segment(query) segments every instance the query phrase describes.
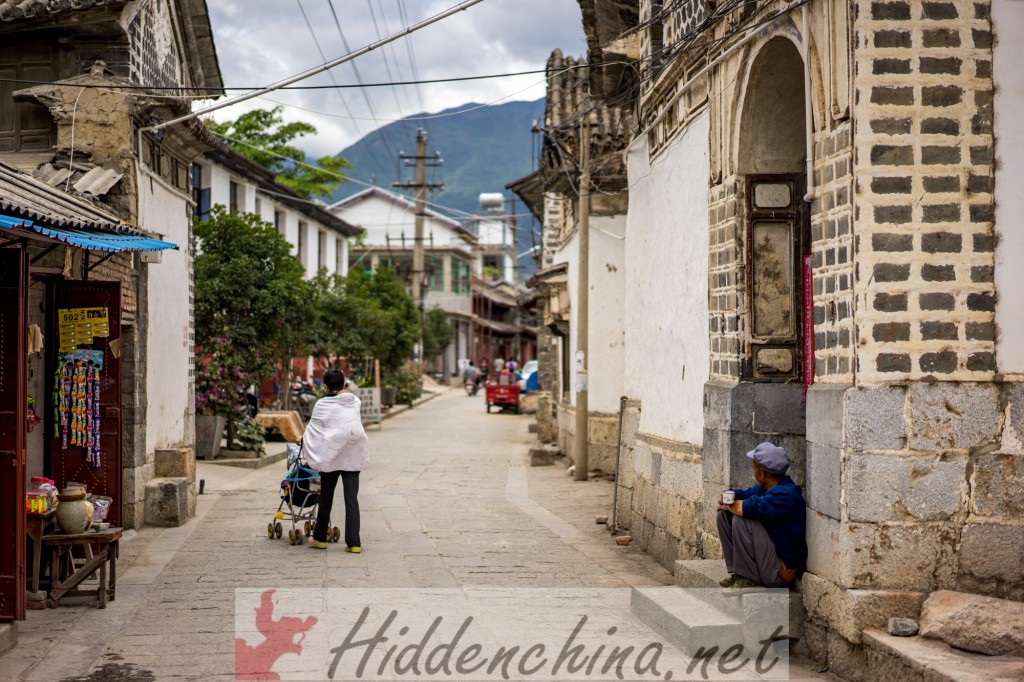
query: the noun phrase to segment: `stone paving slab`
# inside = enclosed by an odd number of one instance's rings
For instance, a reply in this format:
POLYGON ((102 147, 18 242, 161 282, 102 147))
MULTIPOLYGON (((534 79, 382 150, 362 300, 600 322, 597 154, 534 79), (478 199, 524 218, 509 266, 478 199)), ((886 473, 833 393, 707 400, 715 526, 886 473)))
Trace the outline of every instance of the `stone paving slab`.
MULTIPOLYGON (((122 546, 117 599, 104 610, 76 607, 30 612, 21 627, 18 647, 0 659, 0 680, 192 680, 233 679, 235 588, 544 587, 548 588, 649 587, 672 585, 672 575, 638 548, 615 546, 605 527, 594 524, 594 516, 609 512, 612 486, 606 479, 578 483, 565 476, 562 467, 529 468, 527 417, 485 413, 477 402, 453 391, 387 422, 382 430, 370 430, 371 465, 361 478, 363 554, 345 554, 343 544, 331 544, 326 552, 290 546, 285 538, 268 540, 265 529, 278 507, 278 488, 285 471, 283 463, 248 472, 199 462, 197 477, 207 479, 206 494, 200 497, 196 518, 180 528, 143 530, 122 546)), ((342 526, 343 507, 339 490, 334 524, 342 526)))

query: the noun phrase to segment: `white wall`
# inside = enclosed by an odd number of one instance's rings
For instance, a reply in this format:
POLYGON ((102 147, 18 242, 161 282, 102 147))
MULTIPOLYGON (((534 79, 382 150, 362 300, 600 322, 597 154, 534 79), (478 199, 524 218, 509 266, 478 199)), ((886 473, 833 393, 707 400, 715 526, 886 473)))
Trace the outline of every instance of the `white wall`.
MULTIPOLYGON (((626 216, 591 216, 589 266, 590 289, 589 308, 588 408, 592 412, 617 413, 624 386, 624 291, 627 285, 624 242, 609 235, 623 236, 626 232, 626 216)), ((578 345, 578 232, 555 254, 555 263, 568 262, 568 289, 570 300, 570 357, 573 363, 570 376, 570 392, 572 405, 576 402, 576 383, 575 356, 578 345)))
POLYGON ((703 387, 709 376, 708 295, 708 233, 709 119, 706 113, 695 119, 684 133, 655 159, 656 168, 650 165, 646 136, 641 136, 628 148, 628 177, 631 185, 625 260, 628 276, 625 281, 625 394, 642 401, 640 431, 678 441, 703 444, 703 387))
POLYGON ((997 355, 998 368, 1000 373, 1024 373, 1024 320, 1017 297, 1024 288, 1024 269, 1020 266, 1024 255, 1024 232, 1020 223, 1024 210, 1024 118, 1021 114, 1024 109, 1024 39, 1024 0, 999 0, 992 3, 993 24, 996 38, 993 63, 993 73, 995 84, 995 114, 996 162, 995 183, 997 247, 996 252, 995 282, 999 296, 996 312, 996 321, 998 330, 997 355))
POLYGON ((139 212, 141 225, 144 229, 161 234, 164 240, 177 244, 179 249, 162 251, 161 263, 148 265, 148 307, 146 383, 147 414, 146 449, 149 454, 158 448, 194 445, 194 399, 190 378, 189 332, 191 313, 189 297, 190 270, 189 253, 189 230, 186 196, 145 179, 139 182, 139 212))
MULTIPOLYGON (((331 208, 333 213, 350 224, 366 229, 365 243, 370 246, 387 246, 389 237, 391 247, 402 249, 401 236, 405 236, 405 248, 411 249, 414 245, 415 229, 415 214, 412 208, 406 209, 380 197, 372 196, 348 206, 331 208)), ((449 223, 427 216, 424 226, 424 234, 428 240, 433 234, 433 242, 428 241, 424 244, 428 250, 432 247, 455 247, 469 253, 471 248, 449 223)))

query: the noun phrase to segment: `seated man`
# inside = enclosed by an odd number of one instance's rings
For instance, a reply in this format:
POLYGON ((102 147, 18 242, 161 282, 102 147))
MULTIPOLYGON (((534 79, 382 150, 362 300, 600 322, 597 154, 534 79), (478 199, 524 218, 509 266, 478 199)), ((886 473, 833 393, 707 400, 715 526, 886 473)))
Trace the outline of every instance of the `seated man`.
POLYGON ((736 499, 730 504, 720 499, 717 526, 727 568, 731 576, 720 583, 726 588, 780 588, 789 586, 805 571, 807 552, 805 537, 805 502, 799 486, 785 474, 791 463, 786 450, 765 441, 748 453, 757 484, 745 490, 733 491, 736 499))

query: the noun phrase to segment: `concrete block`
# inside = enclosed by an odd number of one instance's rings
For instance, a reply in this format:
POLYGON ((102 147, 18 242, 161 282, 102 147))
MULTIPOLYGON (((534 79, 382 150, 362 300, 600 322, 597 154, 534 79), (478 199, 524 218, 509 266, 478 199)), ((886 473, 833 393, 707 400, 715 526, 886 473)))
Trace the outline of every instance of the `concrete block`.
POLYGON ((590 415, 588 422, 588 437, 590 442, 599 444, 615 446, 618 441, 618 419, 617 415, 611 416, 598 416, 590 415))
POLYGON ((766 437, 762 434, 750 432, 730 432, 728 444, 729 454, 729 464, 727 484, 734 488, 746 488, 754 485, 755 481, 753 476, 752 461, 745 454, 754 449, 756 445, 767 440, 782 446, 781 439, 777 437, 766 437))
POLYGON ((724 485, 728 477, 729 452, 728 447, 729 440, 727 431, 705 427, 702 451, 702 476, 704 480, 717 482, 724 485))
POLYGON ((848 641, 859 645, 862 633, 865 628, 885 628, 890 617, 918 618, 926 595, 920 592, 892 590, 869 590, 845 589, 815 574, 809 572, 804 574, 801 584, 804 606, 809 618, 833 631, 848 641))
POLYGON ((801 435, 785 435, 778 439, 778 445, 785 449, 790 458, 791 462, 790 468, 787 470, 787 474, 800 486, 804 486, 806 482, 806 458, 807 442, 805 437, 801 435))
POLYGON ((839 521, 809 509, 806 518, 806 540, 808 547, 808 570, 835 583, 840 583, 840 562, 843 557, 840 545, 840 531, 841 525, 839 521))
POLYGON ((970 509, 971 513, 980 516, 1024 519, 1024 456, 993 453, 971 458, 971 494, 970 509))
POLYGON ((191 483, 195 481, 196 466, 195 451, 191 448, 174 448, 172 449, 156 449, 155 454, 155 473, 156 477, 185 478, 191 483))
POLYGON ((697 545, 700 557, 722 561, 724 556, 720 540, 717 535, 706 532, 703 530, 698 530, 697 539, 697 545))
POLYGON ((804 434, 806 427, 803 386, 799 384, 754 383, 753 420, 752 429, 759 434, 804 434))
POLYGON ((929 456, 874 454, 854 452, 847 459, 845 493, 849 521, 855 522, 922 521, 944 521, 965 513, 968 492, 966 470, 968 459, 966 455, 929 456))
POLYGON ((839 449, 830 446, 809 442, 807 450, 807 467, 806 480, 803 490, 809 508, 836 520, 840 519, 842 453, 839 449))
POLYGON ((528 433, 533 434, 537 434, 538 432, 538 425, 536 422, 532 422, 528 424, 528 433))
POLYGON ((145 487, 147 482, 154 477, 155 464, 148 463, 138 467, 123 468, 122 473, 122 497, 123 503, 143 502, 145 498, 145 487))
POLYGON ((846 391, 851 388, 848 384, 819 384, 811 385, 806 397, 806 423, 807 441, 835 448, 843 448, 844 401, 846 391))
POLYGON ((661 466, 663 457, 660 452, 652 451, 651 454, 651 472, 650 481, 656 486, 660 486, 661 470, 661 466))
POLYGON ((898 387, 854 388, 845 392, 845 441, 847 446, 853 449, 865 451, 876 450, 903 450, 906 443, 906 427, 904 415, 905 399, 905 389, 898 387))
POLYGON ((634 451, 634 470, 637 477, 649 482, 653 480, 653 469, 652 454, 648 446, 641 442, 637 442, 634 451))
POLYGON ((871 679, 867 671, 866 655, 862 647, 852 643, 834 631, 829 630, 827 634, 827 658, 830 672, 848 682, 878 682, 871 679))
POLYGON ((990 658, 952 648, 941 641, 919 637, 895 637, 878 630, 870 630, 864 634, 864 645, 867 656, 868 672, 871 680, 888 681, 919 680, 930 682, 983 682, 999 680, 1024 680, 1024 661, 1011 657, 990 658))
POLYGON ((674 563, 674 581, 676 586, 684 588, 705 588, 716 589, 720 587, 719 582, 729 576, 723 561, 717 560, 679 560, 674 563))
POLYGON ((548 444, 542 444, 538 443, 531 447, 529 451, 531 466, 550 466, 563 461, 563 454, 556 446, 548 444))
POLYGON ((959 560, 961 573, 978 581, 989 584, 988 589, 980 590, 990 594, 998 586, 992 583, 1016 584, 1019 590, 1024 580, 1024 526, 995 523, 969 523, 963 527, 960 539, 959 560))
POLYGON ((619 469, 617 475, 620 485, 630 488, 633 488, 635 477, 635 456, 633 447, 624 443, 620 455, 619 469))
POLYGON ((615 447, 607 445, 591 444, 588 450, 588 465, 591 471, 596 470, 608 473, 614 472, 615 468, 615 447))
POLYGON ((993 384, 939 382, 935 383, 914 383, 909 387, 907 397, 910 416, 910 448, 917 450, 962 450, 974 448, 982 444, 997 442, 1001 426, 1001 412, 999 408, 999 388, 993 384))
POLYGON ((921 522, 913 524, 843 524, 840 530, 840 585, 862 589, 931 590, 952 588, 956 583, 958 561, 955 549, 959 533, 959 524, 944 522, 921 522))
POLYGON ((939 591, 930 595, 924 604, 921 620, 921 635, 926 638, 937 639, 957 648, 993 656, 1007 656, 1024 657, 1024 603, 949 591, 939 591))
POLYGON ((702 463, 695 461, 676 459, 665 456, 661 460, 659 485, 664 489, 672 492, 694 502, 700 501, 702 493, 701 489, 702 463))
POLYGON ((746 430, 751 428, 754 410, 754 384, 714 381, 704 383, 704 422, 706 428, 729 430, 746 430))
POLYGON ((804 622, 803 632, 803 636, 801 640, 801 650, 799 653, 806 658, 816 663, 823 663, 827 661, 828 652, 827 649, 827 629, 823 626, 808 620, 804 622))
POLYGON ((145 521, 147 525, 162 526, 180 526, 188 520, 189 501, 188 488, 188 481, 184 478, 155 478, 147 483, 145 487, 145 521))

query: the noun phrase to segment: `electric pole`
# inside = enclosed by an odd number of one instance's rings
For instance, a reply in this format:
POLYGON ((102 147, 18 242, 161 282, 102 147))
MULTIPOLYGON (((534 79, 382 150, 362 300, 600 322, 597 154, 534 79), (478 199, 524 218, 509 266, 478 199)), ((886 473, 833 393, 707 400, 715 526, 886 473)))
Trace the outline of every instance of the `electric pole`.
POLYGON ((425 361, 423 344, 425 321, 425 293, 426 295, 424 244, 424 220, 426 216, 426 189, 443 189, 443 184, 430 184, 426 182, 426 167, 438 167, 444 162, 437 156, 427 157, 427 134, 421 127, 417 132, 417 148, 415 156, 410 156, 400 153, 400 157, 407 166, 415 162, 415 183, 392 183, 395 188, 416 189, 415 210, 415 232, 413 248, 412 288, 419 313, 420 323, 419 354, 421 363, 425 361))
POLYGON ((589 302, 589 248, 590 188, 589 145, 590 141, 589 116, 581 122, 581 138, 579 192, 578 258, 577 287, 578 296, 577 307, 576 402, 574 445, 575 455, 575 481, 584 481, 588 480, 588 366, 589 302))

